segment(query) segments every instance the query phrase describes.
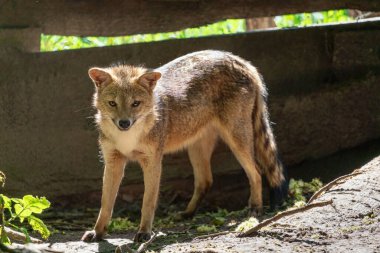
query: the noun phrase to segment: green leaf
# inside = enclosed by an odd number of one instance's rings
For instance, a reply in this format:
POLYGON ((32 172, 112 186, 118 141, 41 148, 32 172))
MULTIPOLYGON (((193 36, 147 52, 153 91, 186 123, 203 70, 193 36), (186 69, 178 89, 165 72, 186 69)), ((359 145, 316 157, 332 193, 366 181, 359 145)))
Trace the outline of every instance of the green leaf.
POLYGON ((25 237, 25 241, 26 243, 30 243, 31 241, 29 234, 26 228, 25 227, 22 227, 18 229, 23 233, 24 233, 25 237))
POLYGON ((197 230, 197 232, 201 233, 216 232, 217 230, 215 226, 216 225, 207 226, 209 225, 200 225, 202 226, 198 226, 196 230, 197 230))
POLYGON ((23 201, 22 199, 16 198, 11 198, 12 202, 21 204, 23 201))
POLYGON ((42 220, 32 215, 31 214, 28 218, 28 222, 34 231, 35 231, 39 232, 43 239, 47 239, 50 235, 50 231, 49 230, 42 220))
POLYGON ((42 213, 43 210, 50 207, 50 202, 44 197, 38 198, 40 197, 34 197, 31 195, 27 195, 23 197, 23 199, 24 207, 31 211, 33 213, 42 213))
POLYGON ((31 195, 26 195, 23 197, 23 201, 26 205, 32 203, 36 201, 36 198, 31 195))
POLYGON ((2 244, 9 245, 11 244, 11 242, 5 231, 1 228, 0 229, 0 241, 2 244))
POLYGON ((32 211, 30 209, 26 208, 20 204, 15 204, 14 208, 15 210, 15 214, 18 218, 19 217, 21 223, 23 222, 24 218, 25 218, 29 217, 32 213, 32 211))
MULTIPOLYGON (((138 224, 136 224, 128 219, 129 218, 123 218, 117 217, 119 218, 112 219, 108 227, 108 231, 111 232, 117 232, 124 231, 130 229, 136 229, 138 228, 138 224)), ((157 219, 156 222, 158 221, 157 219)))
POLYGON ((23 208, 24 207, 20 204, 15 204, 14 207, 16 216, 17 215, 18 215, 22 212, 23 208))
POLYGON ((250 217, 250 218, 244 221, 238 225, 235 229, 236 232, 243 232, 247 231, 252 228, 258 224, 259 224, 259 221, 254 217, 250 217))
POLYGON ((27 195, 23 197, 23 200, 26 205, 31 205, 37 207, 41 209, 45 209, 50 207, 50 202, 44 197, 38 198, 40 197, 34 197, 31 195, 27 195))
POLYGON ((12 203, 11 199, 6 196, 2 194, 0 194, 0 204, 2 204, 4 209, 10 209, 11 207, 11 201, 12 203))
POLYGON ((225 223, 226 219, 222 217, 215 217, 212 222, 213 222, 214 225, 219 226, 223 225, 225 223))

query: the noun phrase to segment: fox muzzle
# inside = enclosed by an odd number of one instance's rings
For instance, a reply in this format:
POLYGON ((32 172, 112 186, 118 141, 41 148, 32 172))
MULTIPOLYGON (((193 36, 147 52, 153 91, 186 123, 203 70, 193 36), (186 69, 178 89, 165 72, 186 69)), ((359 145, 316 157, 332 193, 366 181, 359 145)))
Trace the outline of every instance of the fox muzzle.
POLYGON ((121 119, 117 121, 117 123, 115 122, 118 127, 121 131, 125 131, 127 130, 133 125, 134 121, 130 119, 121 119))

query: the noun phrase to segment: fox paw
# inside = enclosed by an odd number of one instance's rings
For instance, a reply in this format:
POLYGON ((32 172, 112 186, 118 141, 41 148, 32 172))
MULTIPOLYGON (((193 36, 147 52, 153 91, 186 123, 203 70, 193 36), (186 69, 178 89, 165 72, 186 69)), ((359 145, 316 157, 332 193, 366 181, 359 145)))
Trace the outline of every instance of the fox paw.
POLYGON ((148 241, 151 237, 151 233, 141 232, 137 232, 137 233, 134 237, 133 241, 136 242, 143 242, 148 241))
POLYGON ((261 207, 250 207, 249 216, 254 217, 259 217, 263 215, 263 208, 261 207))
POLYGON ((85 242, 94 242, 102 240, 102 238, 103 236, 99 234, 96 234, 95 230, 90 230, 92 231, 86 231, 82 237, 81 240, 85 242))

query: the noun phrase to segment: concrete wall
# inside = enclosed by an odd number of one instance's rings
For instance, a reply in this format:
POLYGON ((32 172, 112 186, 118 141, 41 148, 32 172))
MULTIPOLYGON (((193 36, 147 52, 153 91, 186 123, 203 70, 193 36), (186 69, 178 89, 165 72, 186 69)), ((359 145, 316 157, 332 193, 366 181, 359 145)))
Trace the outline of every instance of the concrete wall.
MULTIPOLYGON (((380 21, 376 22, 289 30, 257 32, 246 34, 160 42, 112 47, 45 53, 24 53, 8 46, 0 46, 0 167, 7 175, 6 191, 15 194, 29 193, 55 196, 97 190, 101 187, 102 166, 98 159, 97 136, 92 117, 91 100, 93 86, 87 76, 87 69, 92 66, 104 66, 119 61, 156 67, 186 53, 203 49, 218 49, 230 51, 251 61, 262 73, 269 89, 269 107, 281 153, 286 164, 291 165, 307 159, 320 157, 380 137, 380 21)), ((164 167, 164 179, 184 177, 192 174, 186 154, 178 154, 167 157, 164 167)), ((213 158, 214 172, 221 173, 241 169, 225 147, 219 146, 213 158)), ((127 169, 124 183, 141 181, 141 172, 134 164, 127 169)))
POLYGON ((11 1, 2 1, 0 8, 0 27, 12 29, 31 27, 38 27, 45 34, 75 35, 82 36, 115 36, 120 35, 152 33, 175 31, 191 27, 196 27, 227 19, 267 17, 286 14, 329 10, 350 9, 365 11, 380 11, 380 2, 373 0, 346 0, 342 1, 320 0, 303 0, 301 5, 299 0, 288 0, 284 1, 272 0, 241 0, 237 1, 225 0, 133 0, 124 1, 116 0, 99 1, 95 3, 91 0, 41 0, 35 1, 13 0, 11 1))

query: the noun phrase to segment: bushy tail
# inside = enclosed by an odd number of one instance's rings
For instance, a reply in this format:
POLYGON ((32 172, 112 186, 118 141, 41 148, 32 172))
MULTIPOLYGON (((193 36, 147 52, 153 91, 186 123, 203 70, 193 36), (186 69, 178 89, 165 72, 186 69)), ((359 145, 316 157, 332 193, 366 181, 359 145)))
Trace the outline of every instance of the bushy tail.
POLYGON ((260 84, 256 90, 256 95, 254 108, 252 118, 253 116, 254 132, 254 147, 255 159, 262 171, 266 176, 271 187, 279 187, 285 179, 283 172, 283 166, 281 162, 278 157, 277 146, 269 123, 267 107, 265 102, 266 92, 264 85, 260 81, 260 84))
POLYGON ((254 109, 252 114, 254 127, 254 151, 256 162, 267 179, 271 188, 270 196, 271 208, 275 208, 277 205, 281 205, 283 200, 287 196, 288 186, 287 173, 279 158, 277 147, 269 121, 269 117, 266 102, 266 89, 260 78, 256 91, 256 95, 254 109))

